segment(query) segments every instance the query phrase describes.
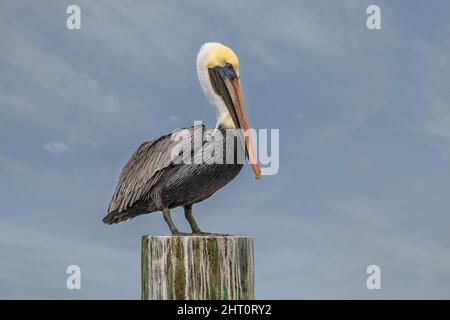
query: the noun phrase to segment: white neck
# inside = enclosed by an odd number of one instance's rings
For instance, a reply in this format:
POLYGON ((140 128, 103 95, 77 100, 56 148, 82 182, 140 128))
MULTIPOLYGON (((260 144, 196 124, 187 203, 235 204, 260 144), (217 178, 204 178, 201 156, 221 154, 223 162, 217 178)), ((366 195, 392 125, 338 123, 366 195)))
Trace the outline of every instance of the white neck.
POLYGON ((228 127, 235 127, 228 109, 221 96, 216 93, 213 88, 211 82, 209 74, 208 69, 205 65, 206 64, 207 56, 209 51, 208 44, 202 46, 197 57, 197 72, 199 81, 201 86, 204 93, 211 105, 215 108, 216 112, 217 120, 216 127, 222 124, 228 127))

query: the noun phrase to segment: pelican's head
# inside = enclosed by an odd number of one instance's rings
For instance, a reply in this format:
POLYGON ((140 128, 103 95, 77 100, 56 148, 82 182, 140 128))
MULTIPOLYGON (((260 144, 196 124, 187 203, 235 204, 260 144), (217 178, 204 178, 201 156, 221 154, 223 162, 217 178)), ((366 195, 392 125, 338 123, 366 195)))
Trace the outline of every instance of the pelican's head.
POLYGON ((260 168, 257 162, 252 140, 249 134, 249 124, 246 112, 242 91, 240 84, 239 67, 239 62, 237 56, 231 49, 220 43, 214 42, 210 42, 202 45, 197 57, 197 71, 200 83, 205 94, 212 105, 216 108, 218 125, 226 128, 244 130, 246 155, 248 155, 249 161, 257 179, 260 179, 260 168))

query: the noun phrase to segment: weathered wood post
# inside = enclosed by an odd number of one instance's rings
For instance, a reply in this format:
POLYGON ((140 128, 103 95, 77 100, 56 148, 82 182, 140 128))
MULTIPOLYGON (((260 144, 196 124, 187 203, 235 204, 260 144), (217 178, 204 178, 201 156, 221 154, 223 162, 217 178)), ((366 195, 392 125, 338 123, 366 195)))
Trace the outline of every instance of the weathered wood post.
POLYGON ((232 236, 142 236, 142 300, 160 300, 183 299, 189 300, 202 299, 230 300, 235 299, 254 299, 254 272, 253 239, 248 237, 232 236))

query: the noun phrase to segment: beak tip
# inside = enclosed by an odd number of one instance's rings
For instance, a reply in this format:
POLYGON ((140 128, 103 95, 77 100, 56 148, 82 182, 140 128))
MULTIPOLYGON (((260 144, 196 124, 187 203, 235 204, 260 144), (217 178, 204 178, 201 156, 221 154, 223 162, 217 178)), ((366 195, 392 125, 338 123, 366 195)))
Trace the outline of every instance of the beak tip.
POLYGON ((262 177, 260 173, 258 173, 255 177, 257 181, 260 181, 262 177))

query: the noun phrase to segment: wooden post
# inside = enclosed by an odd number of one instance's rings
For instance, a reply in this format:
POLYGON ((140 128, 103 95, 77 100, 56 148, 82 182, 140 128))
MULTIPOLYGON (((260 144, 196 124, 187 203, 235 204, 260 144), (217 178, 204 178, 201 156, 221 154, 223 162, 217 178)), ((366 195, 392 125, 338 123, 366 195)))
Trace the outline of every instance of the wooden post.
POLYGON ((254 274, 253 239, 248 237, 232 236, 206 236, 142 236, 142 300, 162 300, 183 299, 187 300, 206 299, 224 300, 239 299, 254 299, 254 274))

